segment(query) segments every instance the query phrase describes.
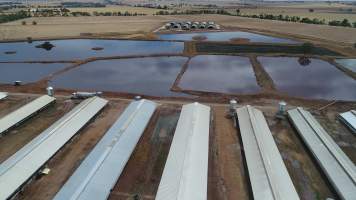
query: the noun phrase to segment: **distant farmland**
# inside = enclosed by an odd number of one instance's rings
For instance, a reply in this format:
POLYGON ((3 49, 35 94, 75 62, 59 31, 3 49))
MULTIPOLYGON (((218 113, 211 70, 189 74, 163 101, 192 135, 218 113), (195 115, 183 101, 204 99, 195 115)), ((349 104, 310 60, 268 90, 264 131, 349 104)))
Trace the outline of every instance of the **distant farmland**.
POLYGON ((67 8, 72 12, 88 12, 92 14, 94 13, 92 12, 119 12, 123 13, 127 11, 127 12, 132 13, 144 14, 148 15, 152 15, 159 11, 160 11, 160 9, 148 8, 141 7, 125 6, 108 6, 106 7, 85 7, 71 8, 67 8))
MULTIPOLYGON (((244 8, 240 9, 240 13, 243 15, 255 15, 264 14, 281 15, 298 16, 302 18, 307 17, 311 19, 315 18, 320 19, 320 20, 325 19, 326 22, 334 20, 340 20, 347 19, 352 22, 356 22, 356 8, 352 9, 352 11, 346 11, 344 7, 342 11, 340 8, 328 9, 319 9, 317 8, 313 9, 313 12, 310 12, 309 9, 304 9, 300 8, 300 9, 293 8, 275 7, 272 8, 266 7, 262 8, 244 8)), ((234 11, 230 10, 231 12, 235 12, 235 9, 234 11)))

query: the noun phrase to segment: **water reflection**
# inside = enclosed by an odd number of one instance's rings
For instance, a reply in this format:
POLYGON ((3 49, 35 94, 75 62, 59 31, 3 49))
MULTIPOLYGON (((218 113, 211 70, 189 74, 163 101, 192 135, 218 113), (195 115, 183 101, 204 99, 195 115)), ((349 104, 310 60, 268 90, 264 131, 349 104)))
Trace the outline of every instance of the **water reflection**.
POLYGON ((170 89, 187 58, 183 57, 159 57, 157 58, 143 58, 131 59, 109 60, 92 62, 81 66, 56 77, 52 80, 55 87, 85 90, 106 91, 137 93, 155 96, 189 96, 187 95, 171 92, 170 89))
POLYGON ((56 47, 48 51, 44 51, 35 47, 43 45, 43 41, 35 41, 32 43, 23 42, 7 43, 0 43, 0 61, 30 61, 47 60, 51 61, 56 60, 64 60, 83 59, 96 56, 121 56, 143 54, 145 55, 161 53, 181 53, 184 48, 184 44, 180 42, 152 41, 117 40, 72 39, 74 40, 54 40, 49 43, 56 47), (102 51, 94 51, 91 49, 96 47, 102 47, 102 51), (16 51, 18 53, 10 55, 2 52, 16 51))
POLYGON ((41 64, 35 63, 37 64, 19 63, 12 63, 10 64, 0 63, 0 83, 12 83, 15 81, 21 81, 25 83, 33 82, 37 81, 42 78, 64 68, 65 67, 69 65, 60 63, 56 64, 41 64))
POLYGON ((278 89, 291 95, 296 96, 320 99, 354 100, 356 100, 356 81, 339 70, 334 66, 322 60, 316 59, 310 59, 311 61, 308 67, 301 66, 296 57, 259 57, 258 59, 274 81, 278 89))
POLYGON ((299 57, 298 62, 300 65, 305 66, 309 65, 311 62, 312 61, 308 58, 303 56, 301 57, 299 57))
POLYGON ((181 88, 193 90, 216 92, 227 93, 254 93, 259 92, 260 88, 257 84, 252 66, 248 58, 244 57, 234 56, 230 56, 205 55, 194 57, 190 62, 187 70, 183 76, 179 85, 181 88))
POLYGON ((298 42, 293 40, 282 38, 275 37, 252 33, 240 31, 236 31, 232 32, 201 32, 193 33, 171 34, 160 34, 158 35, 159 39, 166 40, 175 40, 190 41, 194 39, 192 38, 206 38, 203 40, 212 41, 227 41, 241 39, 247 39, 251 42, 255 42, 276 43, 284 43, 295 44, 300 42, 298 42))

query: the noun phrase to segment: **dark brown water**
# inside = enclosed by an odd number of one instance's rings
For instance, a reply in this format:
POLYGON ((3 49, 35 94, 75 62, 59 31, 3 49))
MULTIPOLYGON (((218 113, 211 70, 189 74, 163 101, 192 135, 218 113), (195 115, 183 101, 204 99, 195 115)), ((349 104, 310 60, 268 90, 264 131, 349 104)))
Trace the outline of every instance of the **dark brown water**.
POLYGON ((109 91, 135 93, 156 96, 187 96, 185 95, 169 91, 187 58, 183 57, 157 57, 155 58, 143 58, 129 59, 109 60, 92 62, 73 69, 53 78, 52 83, 50 83, 56 87, 84 90, 109 91))
POLYGON ((55 46, 49 50, 41 48, 36 48, 36 46, 43 44, 44 41, 36 41, 32 43, 22 42, 0 43, 0 61, 36 61, 40 60, 51 61, 80 59, 84 59, 89 57, 112 56, 143 55, 163 53, 181 53, 185 45, 181 42, 151 41, 120 40, 109 40, 87 39, 72 39, 70 40, 54 40, 49 42, 55 46), (93 48, 104 48, 99 51, 93 50, 93 48), (6 52, 11 52, 16 51, 14 54, 6 54, 6 52))
POLYGON ((257 84, 253 69, 249 59, 245 57, 235 56, 209 55, 195 56, 190 62, 187 70, 184 74, 179 85, 181 88, 185 89, 203 91, 226 93, 256 93, 261 90, 257 84))
POLYGON ((56 64, 41 64, 15 63, 8 64, 4 63, 0 63, 0 83, 12 83, 15 81, 21 81, 25 83, 34 82, 49 75, 66 67, 69 64, 64 64, 60 63, 56 64))
POLYGON ((351 100, 356 100, 356 81, 329 63, 325 61, 317 59, 310 59, 311 63, 304 66, 298 63, 298 58, 294 57, 258 57, 258 59, 274 81, 275 84, 278 90, 288 93, 289 95, 303 97, 319 99, 351 100))

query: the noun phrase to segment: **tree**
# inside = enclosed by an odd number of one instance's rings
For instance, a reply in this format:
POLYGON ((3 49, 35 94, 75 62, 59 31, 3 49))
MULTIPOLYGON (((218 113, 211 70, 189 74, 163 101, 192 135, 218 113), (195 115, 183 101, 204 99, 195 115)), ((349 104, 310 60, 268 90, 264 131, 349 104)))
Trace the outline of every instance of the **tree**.
POLYGON ((240 16, 240 9, 236 9, 236 15, 239 16, 240 16))
POLYGON ((311 60, 307 57, 303 56, 299 58, 298 61, 300 65, 305 66, 309 65, 311 62, 311 60))
POLYGON ((28 37, 26 38, 28 43, 32 43, 32 37, 28 37))
POLYGON ((22 25, 26 25, 27 24, 26 21, 22 21, 21 23, 22 25))
POLYGON ((345 19, 341 22, 341 26, 347 27, 351 27, 351 26, 350 22, 346 19, 345 19))
POLYGON ((309 9, 309 12, 314 12, 314 9, 309 9))
POLYGON ((36 21, 32 21, 32 25, 37 25, 37 22, 36 21))
POLYGON ((303 18, 300 20, 300 22, 305 23, 311 24, 312 22, 312 20, 311 20, 307 17, 303 18))

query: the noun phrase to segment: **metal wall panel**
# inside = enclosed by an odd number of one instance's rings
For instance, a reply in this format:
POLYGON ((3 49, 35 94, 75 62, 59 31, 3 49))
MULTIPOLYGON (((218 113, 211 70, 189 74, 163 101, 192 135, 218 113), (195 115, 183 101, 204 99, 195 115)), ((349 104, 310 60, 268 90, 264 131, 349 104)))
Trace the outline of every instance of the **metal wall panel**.
POLYGON ((303 108, 296 108, 298 109, 289 110, 288 115, 296 129, 299 134, 326 175, 330 182, 333 186, 341 199, 345 199, 350 200, 355 199, 356 195, 356 170, 355 166, 352 162, 344 153, 329 135, 309 112, 304 110, 303 108))
POLYGON ((44 95, 40 97, 27 104, 16 110, 12 112, 0 119, 0 134, 6 131, 12 127, 22 122, 46 106, 55 101, 55 98, 47 95, 44 95))
POLYGON ((281 156, 275 143, 266 121, 261 111, 250 106, 246 106, 241 108, 236 109, 241 136, 247 165, 254 199, 257 200, 268 200, 270 199, 283 200, 287 199, 292 200, 300 199, 295 189, 281 156))
POLYGON ((0 200, 4 200, 12 196, 25 182, 31 178, 33 174, 34 174, 69 140, 92 118, 107 104, 107 100, 98 97, 95 97, 85 100, 39 135, 0 165, 0 200))
POLYGON ((157 106, 154 102, 146 100, 141 100, 132 102, 99 142, 56 195, 54 199, 57 200, 90 200, 88 199, 102 200, 107 199, 111 190, 115 185, 137 144, 157 106))
POLYGON ((209 139, 210 107, 197 103, 192 104, 188 104, 183 106, 174 136, 161 180, 156 197, 156 200, 166 200, 170 199, 181 200, 207 200, 207 187, 208 165, 209 139))
POLYGON ((340 114, 339 117, 344 124, 349 127, 351 131, 355 134, 356 134, 356 111, 354 110, 350 110, 352 111, 345 112, 340 114))
POLYGON ((0 100, 1 100, 7 97, 8 95, 8 93, 4 92, 0 92, 0 100))

